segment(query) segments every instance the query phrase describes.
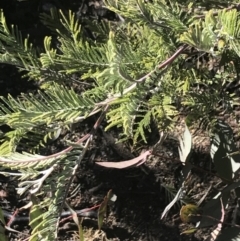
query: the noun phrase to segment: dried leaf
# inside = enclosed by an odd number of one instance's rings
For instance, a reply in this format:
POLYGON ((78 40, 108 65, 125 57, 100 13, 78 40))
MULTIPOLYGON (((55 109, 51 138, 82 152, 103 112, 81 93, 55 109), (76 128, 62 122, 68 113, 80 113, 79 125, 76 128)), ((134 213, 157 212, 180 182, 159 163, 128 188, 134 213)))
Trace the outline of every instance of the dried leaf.
POLYGON ((197 231, 197 228, 193 228, 186 230, 181 233, 181 235, 184 234, 191 234, 197 231))
POLYGON ((6 191, 4 190, 0 190, 0 198, 4 198, 8 196, 6 191))
POLYGON ((179 137, 180 147, 178 148, 179 152, 180 159, 182 163, 186 163, 189 160, 192 146, 192 139, 191 134, 186 124, 185 125, 185 130, 183 135, 180 139, 179 137))
POLYGON ((72 217, 75 223, 78 227, 79 228, 81 224, 80 224, 77 212, 72 209, 68 204, 66 201, 65 204, 71 213, 72 215, 72 217))
POLYGON ((185 165, 182 171, 181 184, 181 186, 173 200, 166 206, 162 214, 161 219, 165 216, 174 205, 175 203, 181 199, 183 195, 183 191, 186 179, 189 177, 192 166, 188 160, 190 157, 192 141, 191 135, 186 125, 185 126, 185 131, 183 136, 182 139, 178 140, 180 141, 179 155, 181 160, 185 165))
POLYGON ((139 166, 145 162, 148 156, 152 154, 150 150, 147 151, 141 154, 137 157, 127 161, 115 162, 96 162, 96 164, 97 164, 104 167, 110 168, 114 168, 121 169, 128 168, 136 166, 139 166))
POLYGON ((106 216, 107 211, 107 207, 109 200, 111 200, 113 196, 115 196, 112 192, 112 190, 109 190, 109 191, 105 197, 98 210, 98 226, 99 230, 100 230, 103 224, 104 217, 106 216))
POLYGON ((178 191, 174 198, 165 208, 161 216, 161 220, 162 219, 166 216, 169 211, 174 205, 179 199, 180 201, 181 196, 182 198, 183 192, 183 188, 181 187, 178 191))

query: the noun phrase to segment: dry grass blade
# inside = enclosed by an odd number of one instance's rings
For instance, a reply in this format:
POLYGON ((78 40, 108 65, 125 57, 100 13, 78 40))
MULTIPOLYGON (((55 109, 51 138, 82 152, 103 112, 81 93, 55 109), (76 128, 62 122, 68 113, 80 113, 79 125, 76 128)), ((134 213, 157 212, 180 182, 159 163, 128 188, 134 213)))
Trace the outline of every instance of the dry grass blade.
POLYGON ((180 146, 178 150, 179 150, 179 153, 180 159, 183 164, 187 162, 189 159, 191 151, 192 145, 192 137, 190 132, 186 124, 185 125, 185 130, 182 137, 179 138, 180 146))
POLYGON ((148 156, 152 154, 150 150, 147 151, 141 154, 137 157, 127 161, 115 162, 96 162, 96 164, 97 164, 104 167, 110 168, 114 168, 121 169, 128 168, 136 166, 139 166, 145 162, 148 156))

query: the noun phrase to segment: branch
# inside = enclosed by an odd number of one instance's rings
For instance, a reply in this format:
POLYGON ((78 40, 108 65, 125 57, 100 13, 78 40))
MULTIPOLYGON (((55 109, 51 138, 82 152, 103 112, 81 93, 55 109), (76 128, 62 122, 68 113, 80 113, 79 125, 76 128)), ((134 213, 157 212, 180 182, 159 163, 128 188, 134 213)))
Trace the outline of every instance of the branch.
POLYGON ((138 83, 142 83, 156 71, 156 69, 162 69, 165 67, 166 67, 172 63, 188 46, 189 45, 184 44, 169 58, 159 65, 158 64, 157 68, 153 70, 144 76, 139 79, 135 81, 136 82, 124 90, 123 91, 122 93, 118 93, 107 99, 101 102, 97 103, 96 102, 96 106, 103 106, 107 104, 109 104, 120 97, 130 92, 134 89, 135 89, 138 83))

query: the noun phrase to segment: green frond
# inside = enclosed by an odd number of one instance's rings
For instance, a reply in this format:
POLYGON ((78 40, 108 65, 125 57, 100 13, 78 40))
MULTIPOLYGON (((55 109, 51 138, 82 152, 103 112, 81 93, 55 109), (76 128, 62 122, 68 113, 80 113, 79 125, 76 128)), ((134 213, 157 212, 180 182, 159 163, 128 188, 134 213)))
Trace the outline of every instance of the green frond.
MULTIPOLYGON (((159 95, 159 96, 155 95, 144 104, 144 96, 140 99, 136 97, 131 96, 131 102, 130 99, 125 99, 121 104, 120 101, 118 107, 114 106, 107 114, 109 125, 105 128, 107 130, 114 126, 121 127, 123 130, 123 134, 128 137, 133 138, 134 142, 137 142, 139 137, 146 142, 146 132, 150 130, 150 126, 153 121, 157 122, 159 126, 164 129, 166 128, 166 121, 168 122, 178 113, 172 102, 172 97, 163 96, 159 95)), ((171 129, 171 124, 167 128, 171 129)))
POLYGON ((230 40, 229 43, 230 41, 230 45, 231 47, 240 58, 240 44, 239 40, 230 40))
MULTIPOLYGON (((51 191, 53 197, 49 198, 44 198, 42 202, 38 205, 41 207, 41 210, 48 210, 45 212, 43 212, 41 221, 38 225, 39 228, 34 228, 31 234, 31 238, 35 237, 39 237, 41 234, 41 240, 56 240, 58 233, 58 227, 61 214, 65 201, 64 197, 66 196, 66 192, 67 188, 68 180, 72 173, 72 169, 74 166, 74 161, 65 159, 61 165, 65 167, 61 169, 61 176, 56 173, 49 178, 46 185, 43 188, 44 193, 51 191)), ((34 219, 30 221, 34 223, 34 219)))
POLYGON ((121 127, 123 130, 123 135, 130 137, 133 137, 135 127, 134 127, 136 119, 138 119, 141 115, 142 117, 142 109, 141 111, 142 105, 141 100, 135 96, 134 98, 132 95, 131 100, 129 99, 124 98, 124 100, 122 100, 122 103, 118 102, 114 105, 112 105, 112 107, 108 113, 107 114, 108 121, 110 124, 106 127, 106 131, 107 130, 114 126, 121 127))
POLYGON ((63 55, 58 56, 61 58, 57 62, 68 65, 66 65, 65 69, 67 70, 67 73, 72 73, 80 71, 84 71, 85 72, 89 70, 91 68, 98 68, 102 69, 109 66, 109 63, 106 55, 107 51, 106 46, 102 45, 103 46, 97 46, 96 44, 92 44, 91 46, 86 42, 80 41, 76 44, 75 44, 64 39, 60 39, 61 45, 61 49, 60 49, 63 54, 63 55), (71 61, 72 65, 67 64, 67 62, 67 61, 71 61))
MULTIPOLYGON (((2 140, 0 142, 0 151, 1 155, 7 155, 11 153, 16 151, 16 148, 21 139, 26 135, 26 130, 21 128, 18 128, 18 129, 11 131, 8 132, 2 136, 2 140)), ((33 139, 36 140, 37 136, 33 139)))
POLYGON ((80 37, 82 37, 82 33, 80 25, 78 20, 75 14, 71 11, 69 11, 68 16, 65 16, 63 12, 60 10, 55 9, 57 8, 51 8, 50 13, 50 14, 43 13, 41 14, 40 15, 41 22, 50 29, 53 33, 58 34, 63 38, 69 39, 71 38, 72 40, 79 41, 80 37))
POLYGON ((194 92, 189 95, 189 100, 187 97, 185 102, 184 100, 183 103, 184 104, 191 107, 192 106, 196 107, 197 110, 200 114, 200 110, 202 110, 202 112, 204 112, 206 111, 201 108, 212 107, 214 110, 214 106, 215 108, 217 104, 219 99, 218 99, 216 94, 209 95, 209 93, 202 92, 196 93, 198 92, 194 92))
POLYGON ((159 29, 167 29, 171 32, 171 29, 180 33, 181 32, 187 29, 187 24, 186 12, 182 11, 181 6, 177 3, 171 3, 168 7, 164 1, 155 1, 148 2, 140 0, 136 1, 130 0, 126 1, 120 0, 105 0, 106 6, 111 10, 119 14, 140 24, 147 25, 151 28, 156 29, 157 33, 162 31, 159 29))
POLYGON ((40 168, 46 167, 52 165, 56 163, 59 157, 46 157, 39 155, 36 154, 24 153, 13 152, 5 156, 1 154, 0 161, 1 159, 1 166, 5 168, 9 168, 13 170, 20 170, 18 169, 25 170, 23 169, 27 170, 34 167, 35 170, 42 169, 40 168), (42 162, 40 161, 41 159, 42 161, 42 162))
MULTIPOLYGON (((91 29, 91 34, 93 35, 94 39, 94 41, 92 38, 88 38, 88 41, 93 42, 91 41, 95 42, 95 41, 99 43, 106 43, 108 39, 108 35, 107 35, 110 31, 114 31, 120 27, 122 25, 117 22, 103 21, 100 22, 95 20, 91 20, 85 19, 84 22, 84 26, 85 26, 89 29, 91 29)), ((86 33, 86 35, 85 38, 87 35, 86 33)), ((84 39, 84 36, 83 37, 84 39)))
POLYGON ((135 144, 140 136, 142 140, 146 143, 147 143, 146 137, 145 133, 147 129, 150 133, 150 127, 149 129, 152 119, 152 114, 149 110, 144 116, 141 121, 138 122, 137 125, 138 126, 135 133, 134 132, 134 136, 133 139, 135 144))
MULTIPOLYGON (((1 165, 1 169, 6 168, 14 170, 20 170, 21 172, 17 174, 13 172, 12 175, 19 175, 20 185, 19 183, 18 193, 21 194, 29 190, 31 190, 32 195, 41 190, 44 193, 52 192, 51 198, 44 197, 38 205, 42 210, 47 210, 40 216, 36 217, 38 221, 38 226, 33 229, 31 234, 31 238, 37 237, 41 236, 41 240, 56 240, 58 229, 58 222, 65 200, 66 195, 65 193, 67 189, 68 181, 65 181, 72 175, 73 169, 82 150, 74 149, 70 152, 51 156, 34 155, 29 153, 19 153, 15 152, 10 155, 0 157, 1 165), (59 175, 58 171, 59 167, 61 170, 61 175, 59 175)), ((8 172, 0 172, 5 175, 11 174, 8 172)), ((34 219, 30 221, 32 223, 37 220, 34 219)))
POLYGON ((10 95, 6 98, 2 97, 2 103, 0 103, 0 125, 7 125, 14 130, 6 134, 4 138, 6 141, 0 147, 1 153, 7 153, 10 151, 15 150, 16 144, 18 144, 22 138, 26 138, 24 142, 30 151, 30 147, 35 149, 44 144, 49 140, 53 139, 57 132, 62 128, 66 128, 71 124, 81 121, 95 109, 93 100, 96 98, 85 98, 75 93, 73 89, 69 89, 60 85, 54 84, 44 91, 39 91, 37 95, 29 94, 22 94, 20 98, 15 99, 10 95), (34 134, 39 133, 34 138, 34 134), (34 141, 30 141, 33 136, 34 141))
MULTIPOLYGON (((71 179, 85 153, 92 138, 86 139, 86 145, 82 146, 69 140, 64 140, 69 147, 62 151, 49 156, 37 155, 38 148, 46 144, 50 146, 52 140, 57 139, 62 130, 84 120, 97 113, 102 112, 94 128, 106 117, 108 130, 113 127, 119 128, 121 140, 129 140, 135 143, 142 141, 146 142, 153 123, 162 131, 174 130, 175 123, 183 113, 188 121, 196 124, 203 115, 204 125, 214 122, 213 112, 220 110, 229 111, 239 102, 239 98, 229 91, 232 83, 238 79, 240 48, 239 38, 240 28, 238 11, 229 9, 212 9, 207 12, 199 1, 187 5, 187 1, 159 0, 146 1, 142 0, 105 0, 107 8, 119 15, 120 21, 102 22, 79 19, 75 13, 70 11, 66 14, 55 9, 48 13, 41 14, 41 21, 53 32, 54 36, 45 36, 41 52, 30 43, 28 38, 24 39, 17 27, 7 25, 2 11, 0 15, 0 62, 14 65, 23 70, 26 77, 36 80, 41 88, 37 93, 22 94, 17 97, 10 96, 0 97, 0 126, 8 125, 11 129, 8 133, 0 133, 0 161, 2 174, 19 176, 20 183, 18 193, 21 194, 28 190, 33 194, 38 193, 42 201, 33 205, 38 210, 44 210, 39 216, 39 225, 32 225, 31 240, 56 240, 60 213, 65 201, 71 179), (40 191, 53 193, 51 198, 42 198, 40 191), (87 34, 87 27, 91 34, 87 34)), ((32 224, 37 222, 33 215, 32 224)), ((227 6, 222 3, 213 6, 227 6)), ((173 191, 165 188, 169 194, 173 191)))
POLYGON ((16 100, 10 95, 6 98, 3 97, 1 98, 4 103, 5 104, 1 104, 0 117, 0 123, 8 125, 13 128, 21 128, 30 129, 36 126, 44 124, 50 125, 54 122, 58 122, 60 124, 65 125, 73 123, 83 119, 87 112, 92 110, 95 104, 89 99, 85 99, 75 93, 73 89, 68 89, 62 86, 55 84, 48 89, 44 91, 39 91, 38 95, 28 94, 22 94, 21 97, 16 100))
POLYGON ((240 34, 240 28, 239 23, 240 25, 239 12, 235 9, 228 11, 225 10, 219 11, 218 16, 218 26, 220 29, 220 34, 225 35, 227 40, 232 39, 239 38, 240 34))
POLYGON ((202 51, 207 52, 212 52, 212 49, 217 40, 217 36, 212 30, 209 26, 204 27, 204 25, 202 22, 198 22, 200 23, 197 23, 193 26, 189 28, 189 30, 181 35, 181 41, 190 45, 202 51))
POLYGON ((37 56, 38 54, 36 50, 30 42, 29 44, 29 39, 28 37, 24 39, 23 38, 21 33, 18 29, 18 28, 12 25, 9 30, 4 14, 2 9, 0 12, 0 62, 15 65, 21 68, 27 67, 28 68, 27 66, 34 64, 35 67, 39 67, 40 63, 37 56))
POLYGON ((153 117, 158 122, 160 126, 163 125, 164 127, 164 120, 171 120, 177 113, 176 107, 173 105, 173 101, 171 97, 167 96, 162 97, 160 96, 155 96, 151 99, 150 104, 150 106, 153 106, 151 110, 153 117))
POLYGON ((226 9, 222 10, 218 10, 217 14, 213 14, 213 9, 205 13, 205 19, 198 19, 193 22, 188 31, 183 33, 180 39, 181 41, 190 45, 202 51, 208 52, 214 54, 219 54, 226 48, 228 44, 238 55, 239 53, 239 37, 240 29, 239 14, 236 9, 228 11, 226 9), (217 51, 214 50, 215 47, 219 47, 217 51), (220 46, 220 41, 222 42, 220 46))

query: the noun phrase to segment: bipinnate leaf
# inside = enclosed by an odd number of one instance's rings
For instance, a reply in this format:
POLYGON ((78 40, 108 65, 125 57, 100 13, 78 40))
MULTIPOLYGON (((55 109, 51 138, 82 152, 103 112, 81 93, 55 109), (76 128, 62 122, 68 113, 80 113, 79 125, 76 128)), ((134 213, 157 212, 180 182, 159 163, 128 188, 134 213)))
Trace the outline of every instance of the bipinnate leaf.
MULTIPOLYGON (((30 210, 30 212, 29 217, 30 215, 30 221, 29 225, 30 225, 32 230, 36 233, 36 230, 39 229, 43 228, 42 224, 42 215, 43 213, 39 206, 39 203, 37 197, 32 194, 31 197, 32 204, 33 204, 30 210)), ((32 235, 29 240, 32 241, 36 241, 38 240, 38 236, 36 235, 32 235)))
POLYGON ((96 164, 97 164, 104 167, 110 168, 114 168, 121 169, 128 168, 136 166, 139 166, 145 162, 148 156, 152 154, 150 150, 147 151, 141 154, 137 157, 127 161, 115 162, 96 162, 96 164))

